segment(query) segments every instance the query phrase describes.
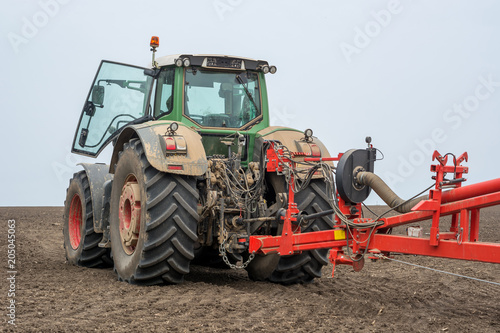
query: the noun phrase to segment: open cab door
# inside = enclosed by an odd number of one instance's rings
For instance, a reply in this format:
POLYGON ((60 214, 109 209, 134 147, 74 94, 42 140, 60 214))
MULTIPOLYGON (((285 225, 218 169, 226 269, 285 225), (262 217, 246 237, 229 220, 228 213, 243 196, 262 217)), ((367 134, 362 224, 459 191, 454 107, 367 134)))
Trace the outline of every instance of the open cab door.
POLYGON ((153 84, 153 77, 144 74, 144 68, 106 61, 102 61, 84 105, 72 147, 72 152, 92 157, 96 157, 104 148, 121 130, 125 126, 131 123, 141 123, 150 119, 149 111, 151 88, 153 84))

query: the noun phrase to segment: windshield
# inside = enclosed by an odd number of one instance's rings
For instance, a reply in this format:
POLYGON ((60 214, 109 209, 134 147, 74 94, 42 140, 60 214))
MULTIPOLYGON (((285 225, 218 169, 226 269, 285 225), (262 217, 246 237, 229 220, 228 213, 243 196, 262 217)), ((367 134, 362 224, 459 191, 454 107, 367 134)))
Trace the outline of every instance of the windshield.
POLYGON ((200 125, 206 127, 224 127, 237 128, 241 127, 255 119, 261 115, 260 92, 258 74, 254 72, 229 72, 207 71, 195 67, 195 68, 186 69, 185 79, 184 106, 184 114, 200 125))

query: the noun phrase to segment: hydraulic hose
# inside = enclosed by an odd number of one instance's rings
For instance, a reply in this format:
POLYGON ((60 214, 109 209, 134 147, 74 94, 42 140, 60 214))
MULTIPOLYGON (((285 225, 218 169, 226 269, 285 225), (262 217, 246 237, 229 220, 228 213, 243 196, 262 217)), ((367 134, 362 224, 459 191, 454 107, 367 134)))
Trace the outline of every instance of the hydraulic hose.
POLYGON ((384 202, 391 208, 400 213, 405 213, 410 212, 413 207, 418 203, 423 200, 427 200, 429 195, 424 195, 416 198, 407 202, 395 194, 389 187, 380 177, 373 173, 369 172, 359 172, 356 176, 356 182, 361 185, 366 185, 373 189, 384 202))

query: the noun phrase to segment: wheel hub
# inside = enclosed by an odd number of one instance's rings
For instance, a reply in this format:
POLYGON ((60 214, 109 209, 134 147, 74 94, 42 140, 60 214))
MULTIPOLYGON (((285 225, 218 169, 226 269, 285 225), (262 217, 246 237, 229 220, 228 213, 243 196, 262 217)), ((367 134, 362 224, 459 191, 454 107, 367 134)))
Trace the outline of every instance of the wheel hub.
POLYGON ((122 193, 120 199, 119 212, 120 230, 120 234, 123 248, 127 254, 132 254, 135 250, 139 236, 141 211, 141 202, 140 187, 134 177, 131 179, 127 179, 122 189, 122 193))

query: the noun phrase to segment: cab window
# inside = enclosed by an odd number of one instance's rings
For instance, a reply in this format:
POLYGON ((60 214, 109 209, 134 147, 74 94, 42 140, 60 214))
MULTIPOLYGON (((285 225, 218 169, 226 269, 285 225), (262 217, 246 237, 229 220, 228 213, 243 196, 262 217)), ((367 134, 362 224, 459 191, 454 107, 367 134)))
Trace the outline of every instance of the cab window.
POLYGON ((156 101, 154 114, 155 118, 170 114, 173 110, 173 96, 174 82, 174 78, 175 68, 165 68, 160 74, 157 81, 156 94, 157 98, 156 101))
POLYGON ((258 74, 250 71, 244 72, 228 72, 203 70, 196 67, 186 69, 185 75, 184 98, 184 114, 195 122, 204 127, 218 127, 239 128, 252 121, 261 115, 260 88, 258 74))

